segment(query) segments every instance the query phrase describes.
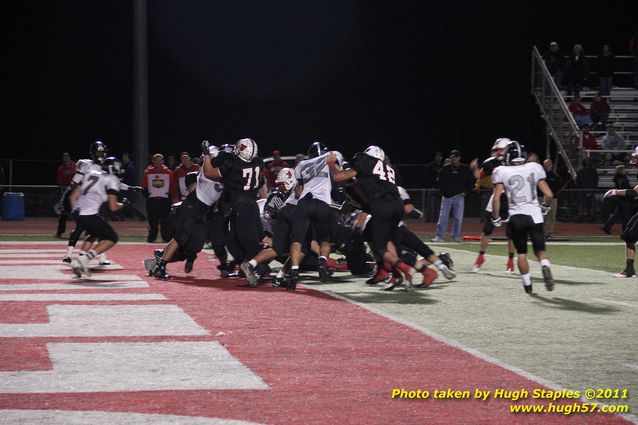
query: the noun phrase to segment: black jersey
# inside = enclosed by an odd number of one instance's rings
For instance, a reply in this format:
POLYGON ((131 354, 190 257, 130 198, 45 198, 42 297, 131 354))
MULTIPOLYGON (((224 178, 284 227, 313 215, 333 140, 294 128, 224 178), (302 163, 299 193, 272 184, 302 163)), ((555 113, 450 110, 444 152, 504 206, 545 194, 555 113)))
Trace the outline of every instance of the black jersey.
POLYGON ((237 199, 242 199, 249 198, 255 200, 258 189, 263 185, 263 178, 262 174, 264 166, 263 160, 257 157, 249 162, 244 161, 232 154, 223 154, 219 161, 213 161, 214 165, 218 164, 225 191, 228 195, 231 202, 237 199))
POLYGON ((399 195, 396 183, 396 176, 394 168, 390 165, 380 160, 366 154, 358 154, 355 158, 354 170, 357 172, 357 180, 364 192, 371 201, 387 195, 395 195, 398 199, 399 195))

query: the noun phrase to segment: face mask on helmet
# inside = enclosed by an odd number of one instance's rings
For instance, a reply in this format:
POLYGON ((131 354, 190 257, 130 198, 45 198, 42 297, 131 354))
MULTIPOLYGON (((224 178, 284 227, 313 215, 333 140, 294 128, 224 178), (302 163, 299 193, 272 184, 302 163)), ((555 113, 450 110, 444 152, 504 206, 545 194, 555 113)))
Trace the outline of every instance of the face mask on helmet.
POLYGON ((319 142, 314 142, 309 148, 307 154, 307 158, 312 158, 320 156, 328 152, 328 150, 327 146, 319 142))
POLYGON ((367 148, 364 152, 366 154, 370 156, 379 160, 384 161, 385 159, 385 154, 383 150, 377 146, 372 145, 367 148))
POLYGON ((102 169, 106 172, 110 174, 114 175, 118 177, 122 176, 123 172, 122 168, 121 163, 116 157, 109 157, 104 159, 101 165, 102 169))
POLYGON ((296 179, 295 179, 293 170, 290 168, 282 168, 277 175, 275 182, 279 191, 286 192, 290 191, 294 187, 296 183, 296 179))
POLYGON ((102 163, 107 156, 108 152, 107 146, 103 142, 99 141, 94 141, 90 146, 89 153, 92 160, 97 163, 102 163))
POLYGON ((257 156, 258 149, 256 144, 253 139, 246 138, 244 139, 240 139, 235 145, 234 150, 234 154, 242 160, 246 162, 250 162, 254 158, 257 156))

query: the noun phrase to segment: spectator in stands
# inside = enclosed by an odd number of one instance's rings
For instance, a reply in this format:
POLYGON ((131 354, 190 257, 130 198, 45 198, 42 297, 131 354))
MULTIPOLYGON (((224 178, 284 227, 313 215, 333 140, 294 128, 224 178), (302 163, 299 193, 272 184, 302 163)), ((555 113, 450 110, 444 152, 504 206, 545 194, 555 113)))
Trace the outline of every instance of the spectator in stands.
POLYGON ((610 95, 614 73, 614 57, 610 49, 609 45, 606 44, 602 46, 602 50, 597 62, 599 82, 599 94, 602 96, 608 96, 610 95))
POLYGON ((437 220, 440 207, 441 198, 440 193, 437 187, 437 181, 439 172, 443 165, 443 156, 441 152, 437 151, 434 156, 433 161, 426 165, 424 179, 424 186, 427 190, 426 195, 426 201, 425 222, 434 222, 437 220))
POLYGON ((591 190, 598 188, 598 173, 596 169, 592 167, 591 159, 586 157, 582 160, 583 168, 577 172, 575 184, 577 189, 579 189, 578 197, 579 201, 579 213, 577 219, 577 221, 581 223, 586 221, 589 222, 594 222, 594 198, 595 192, 591 190))
POLYGON ((589 67, 588 62, 584 55, 583 49, 580 44, 575 44, 573 50, 573 52, 568 61, 565 70, 564 78, 568 86, 567 91, 567 95, 570 96, 574 93, 574 96, 579 96, 582 85, 588 78, 589 74, 589 67))
POLYGON ((602 129, 606 127, 606 126, 610 111, 610 107, 606 99, 598 95, 594 96, 590 105, 589 114, 593 125, 595 129, 602 129))
POLYGON ((536 152, 530 151, 527 156, 527 158, 526 162, 535 162, 539 164, 541 164, 540 158, 536 152))
POLYGON ((171 154, 172 155, 168 155, 166 161, 166 167, 168 167, 171 171, 175 169, 177 165, 176 157, 175 156, 171 154))
POLYGON ((633 79, 634 87, 638 90, 638 31, 631 36, 629 43, 629 50, 633 57, 633 79))
POLYGON ((573 142, 574 152, 578 152, 579 162, 582 166, 582 158, 587 157, 591 157, 595 167, 602 161, 598 154, 594 154, 585 151, 598 150, 599 148, 598 143, 595 136, 591 133, 589 125, 584 125, 580 134, 574 136, 573 142))
POLYGON ((199 165, 193 163, 191 155, 187 152, 182 152, 180 155, 180 165, 173 170, 173 174, 171 192, 171 198, 173 203, 182 202, 188 194, 188 189, 185 183, 186 175, 191 172, 198 172, 200 169, 199 165))
POLYGON ((573 116, 575 120, 577 125, 581 128, 585 125, 591 125, 592 123, 591 119, 585 107, 581 102, 581 98, 579 95, 575 95, 573 100, 570 103, 568 107, 573 116))
POLYGON ((544 224, 545 239, 550 241, 553 237, 552 235, 555 227, 558 205, 558 194, 561 188, 561 179, 553 170, 553 162, 551 159, 547 159, 542 163, 546 173, 545 180, 554 195, 552 200, 549 204, 543 199, 542 203, 546 205, 550 205, 551 209, 546 216, 544 224))
MULTIPOLYGON (((607 134, 601 139, 601 149, 609 151, 621 151, 626 150, 626 142, 624 138, 617 133, 614 125, 610 123, 607 126, 607 134)), ((604 159, 605 157, 605 163, 610 164, 614 161, 618 161, 623 162, 626 156, 626 152, 620 152, 616 153, 612 152, 605 152, 604 159)))
POLYGON ((60 214, 57 229, 55 236, 57 238, 61 238, 66 229, 66 223, 71 211, 69 200, 71 182, 76 172, 76 163, 72 160, 70 155, 68 152, 64 152, 62 156, 62 163, 57 170, 57 184, 63 192, 61 199, 62 204, 60 210, 60 214))
MULTIPOLYGON (((610 234, 613 226, 618 218, 621 217, 622 229, 624 231, 627 222, 631 215, 632 206, 634 202, 633 200, 626 197, 613 197, 607 201, 613 202, 613 210, 605 223, 601 228, 605 233, 610 234)), ((632 188, 626 172, 626 169, 624 165, 618 165, 615 170, 615 174, 613 180, 615 189, 627 189, 631 190, 632 188)))
POLYGON ((563 71, 565 67, 565 60, 562 54, 559 49, 559 46, 557 42, 554 41, 549 44, 549 48, 543 56, 545 62, 549 72, 554 80, 556 86, 559 90, 562 82, 563 71))
POLYGON ((450 164, 442 167, 439 173, 438 186, 441 190, 442 200, 439 217, 437 225, 437 235, 431 240, 434 242, 442 242, 446 233, 450 212, 453 212, 453 238, 455 242, 461 242, 461 231, 464 209, 464 196, 472 190, 474 183, 474 178, 469 166, 460 162, 461 158, 460 154, 458 150, 452 150, 449 156, 450 164))
POLYGON ((290 167, 287 161, 281 159, 281 152, 278 150, 274 150, 272 153, 274 159, 265 166, 265 172, 264 172, 268 187, 271 190, 276 187, 275 180, 278 174, 281 169, 290 167))
POLYGON ((302 153, 297 153, 295 157, 295 166, 296 166, 302 161, 306 159, 304 154, 302 153))

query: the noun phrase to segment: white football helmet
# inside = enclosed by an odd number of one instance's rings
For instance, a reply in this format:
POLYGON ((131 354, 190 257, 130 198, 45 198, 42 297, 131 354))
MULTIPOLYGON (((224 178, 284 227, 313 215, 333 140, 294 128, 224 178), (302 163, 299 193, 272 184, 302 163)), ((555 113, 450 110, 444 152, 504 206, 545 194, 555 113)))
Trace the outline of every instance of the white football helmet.
POLYGON ((500 160, 504 159, 503 158, 503 152, 504 150, 511 141, 509 138, 498 138, 494 143, 491 149, 491 152, 492 156, 500 160))
POLYGON ((385 160, 385 153, 380 147, 372 145, 365 149, 364 153, 370 156, 380 160, 383 161, 385 160))
POLYGON ((289 168, 284 168, 279 171, 276 178, 275 182, 278 188, 283 191, 287 192, 291 190, 295 186, 297 182, 294 173, 293 169, 289 168))
POLYGON ((244 138, 236 142, 234 149, 234 154, 242 160, 246 162, 250 162, 254 158, 257 156, 258 150, 257 143, 256 145, 255 141, 249 138, 244 138))

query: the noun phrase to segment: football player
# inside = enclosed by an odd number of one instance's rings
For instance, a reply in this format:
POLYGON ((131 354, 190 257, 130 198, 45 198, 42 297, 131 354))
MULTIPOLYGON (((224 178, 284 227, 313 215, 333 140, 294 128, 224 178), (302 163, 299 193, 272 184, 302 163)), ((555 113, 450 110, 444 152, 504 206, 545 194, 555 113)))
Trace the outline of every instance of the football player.
MULTIPOLYGON (((90 144, 89 151, 90 159, 80 159, 76 164, 76 172, 72 180, 68 194, 70 195, 73 190, 81 183, 85 175, 90 171, 102 172, 102 164, 108 153, 108 149, 105 143, 101 141, 96 141, 90 144)), ((66 254, 62 261, 70 265, 73 251, 84 229, 76 221, 76 226, 74 230, 70 235, 66 254)), ((100 265, 108 265, 110 262, 104 253, 100 258, 100 265)))
POLYGON ((368 224, 371 232, 371 244, 372 250, 376 257, 389 264, 396 273, 400 274, 407 289, 411 287, 416 277, 416 270, 400 260, 393 240, 396 236, 398 225, 404 215, 404 207, 395 180, 395 172, 392 166, 385 162, 385 153, 380 147, 372 145, 368 147, 363 153, 356 156, 353 169, 337 171, 333 158, 330 167, 333 173, 333 178, 338 182, 345 181, 356 177, 365 197, 369 202, 371 217, 368 224))
MULTIPOLYGON (((262 249, 253 259, 240 265, 250 286, 253 287, 257 285, 262 276, 257 271, 258 264, 266 264, 279 257, 283 257, 289 253, 291 234, 297 198, 292 194, 297 182, 294 176, 294 170, 290 168, 283 168, 278 173, 275 180, 276 188, 269 196, 264 207, 264 212, 262 220, 268 222, 263 227, 272 229, 272 246, 262 249)), ((284 278, 283 267, 274 279, 275 286, 282 286, 284 278)))
POLYGON ((510 141, 504 151, 503 165, 496 168, 491 175, 494 186, 492 205, 492 222, 497 227, 502 224, 502 219, 499 214, 501 194, 506 193, 508 200, 509 218, 508 225, 511 237, 516 249, 518 266, 525 292, 531 295, 532 291, 532 285, 527 256, 527 241, 529 236, 532 242, 534 251, 540 263, 547 291, 553 291, 554 283, 550 267, 550 262, 545 250, 545 241, 543 227, 543 217, 550 209, 549 204, 540 204, 537 198, 537 189, 543 193, 545 202, 551 202, 553 195, 545 180, 545 170, 541 165, 535 162, 525 162, 525 154, 520 144, 516 141, 510 141))
MULTIPOLYGON (((473 172, 476 179, 476 186, 479 190, 482 188, 493 189, 493 186, 491 177, 494 169, 502 164, 503 155, 503 151, 510 141, 508 138, 499 138, 494 143, 491 149, 490 156, 479 166, 476 159, 470 163, 470 167, 473 172)), ((484 225, 480 240, 479 254, 472 269, 473 274, 478 272, 485 261, 484 255, 491 239, 491 236, 495 228, 492 222, 492 208, 493 192, 489 198, 484 211, 483 218, 484 225)), ((509 234, 506 229, 508 241, 508 259, 506 267, 506 273, 510 273, 514 271, 514 247, 509 234)), ((503 221, 507 221, 508 212, 507 198, 504 193, 501 197, 501 209, 499 213, 503 221)))
POLYGON ((217 156, 219 150, 216 146, 212 146, 205 140, 202 144, 203 154, 203 166, 197 175, 196 189, 189 192, 178 210, 175 226, 175 236, 166 246, 157 262, 152 274, 155 278, 164 280, 168 278, 166 264, 170 262, 188 260, 184 270, 188 273, 192 270, 192 263, 206 242, 207 230, 207 214, 209 209, 220 199, 223 188, 222 184, 206 177, 206 171, 210 174, 213 168, 212 159, 217 156))
POLYGON ((290 282, 287 289, 294 290, 299 280, 299 267, 303 258, 302 245, 306 240, 311 225, 316 235, 316 239, 320 246, 320 254, 318 262, 319 270, 319 278, 321 282, 327 282, 328 275, 327 259, 331 251, 331 215, 330 206, 332 202, 331 194, 332 188, 332 182, 330 168, 343 161, 342 155, 336 151, 329 151, 325 145, 319 142, 313 142, 308 151, 308 159, 300 162, 295 168, 295 177, 298 183, 294 193, 298 200, 295 213, 292 231, 290 282))
MULTIPOLYGON (((237 140, 232 154, 222 151, 204 171, 206 178, 221 181, 224 185, 224 195, 227 199, 232 209, 230 221, 234 240, 241 255, 235 256, 239 262, 243 258, 253 258, 261 249, 260 235, 262 231, 259 221, 259 209, 256 202, 258 192, 263 188, 264 180, 262 176, 264 166, 263 161, 258 155, 258 147, 254 140, 247 138, 237 140)), ((205 141, 202 145, 203 151, 206 152, 205 141)))
POLYGON ((117 198, 120 188, 121 163, 114 157, 103 159, 100 171, 93 169, 84 172, 83 177, 70 196, 70 200, 75 220, 80 227, 86 231, 87 235, 77 259, 77 265, 72 269, 79 278, 83 272, 87 277, 91 275, 90 260, 114 246, 118 241, 118 235, 110 225, 100 214, 100 208, 106 202, 110 211, 115 212, 123 208, 123 203, 118 202, 117 198), (96 239, 100 242, 94 248, 90 249, 96 239))
MULTIPOLYGON (((619 273, 614 274, 615 277, 620 278, 631 278, 636 277, 636 274, 634 266, 635 252, 636 251, 635 247, 638 240, 638 212, 630 218, 625 226, 623 233, 621 237, 625 242, 626 246, 626 266, 624 270, 619 273)), ((635 200, 638 196, 638 185, 632 189, 611 189, 606 192, 604 196, 604 199, 612 198, 617 196, 635 200)), ((634 157, 638 156, 638 147, 636 153, 634 157)))

